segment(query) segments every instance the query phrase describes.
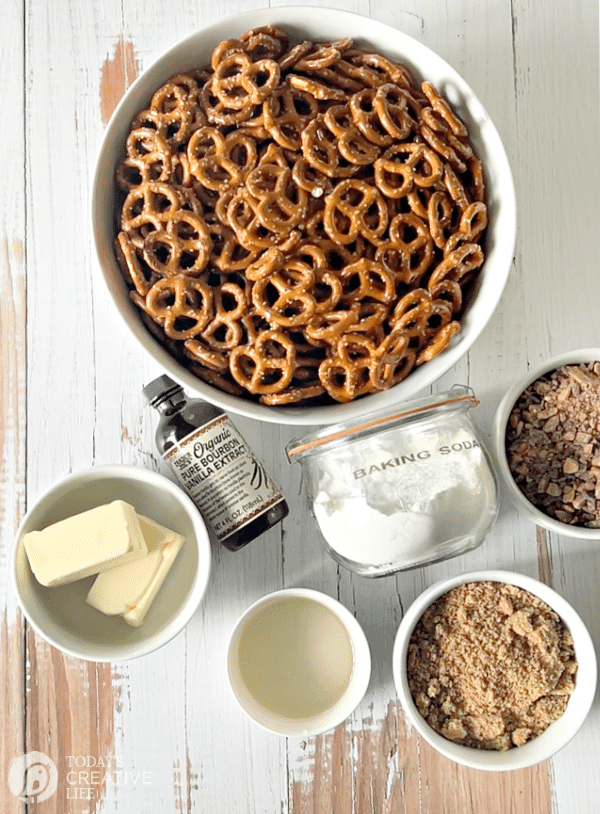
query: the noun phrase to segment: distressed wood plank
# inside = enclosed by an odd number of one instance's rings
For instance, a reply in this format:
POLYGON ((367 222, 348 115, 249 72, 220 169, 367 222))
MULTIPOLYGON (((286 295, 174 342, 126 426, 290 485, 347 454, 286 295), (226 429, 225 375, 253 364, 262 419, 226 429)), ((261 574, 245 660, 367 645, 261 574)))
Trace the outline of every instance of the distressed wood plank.
MULTIPOLYGON (((27 257, 28 261, 28 482, 30 499, 53 482, 96 461, 96 391, 93 330, 95 306, 92 293, 90 263, 91 252, 88 204, 93 137, 92 112, 97 110, 97 101, 88 95, 89 76, 100 69, 96 28, 98 19, 93 7, 84 18, 76 7, 65 4, 29 4, 25 30, 28 101, 25 118, 28 153, 27 257)), ((26 748, 44 752, 55 761, 59 777, 57 793, 38 805, 31 803, 29 809, 47 814, 96 814, 100 809, 107 782, 106 762, 113 760, 115 752, 114 719, 119 687, 113 680, 111 665, 97 665, 65 656, 28 630, 26 640, 29 669, 26 678, 27 707, 25 725, 26 748)))
POLYGON ((7 783, 9 769, 13 759, 24 752, 23 722, 25 701, 23 693, 23 677, 25 669, 23 639, 24 623, 10 588, 10 560, 15 533, 25 509, 26 471, 25 464, 26 430, 26 305, 24 255, 25 247, 25 203, 24 198, 25 152, 24 123, 21 112, 24 92, 23 3, 15 1, 3 12, 3 36, 0 40, 0 61, 5 71, 2 95, 4 109, 12 114, 0 116, 0 139, 7 152, 3 170, 3 194, 0 200, 0 363, 3 374, 0 379, 0 720, 3 726, 0 741, 0 794, 6 814, 20 814, 25 811, 25 803, 9 791, 7 783))

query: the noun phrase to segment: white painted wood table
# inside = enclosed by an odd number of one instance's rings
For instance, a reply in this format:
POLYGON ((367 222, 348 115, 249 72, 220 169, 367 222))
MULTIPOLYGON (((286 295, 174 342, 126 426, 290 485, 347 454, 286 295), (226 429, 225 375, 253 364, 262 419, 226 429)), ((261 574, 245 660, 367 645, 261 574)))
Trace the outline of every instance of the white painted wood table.
MULTIPOLYGON (((0 808, 2 812, 159 814, 189 812, 322 814, 516 812, 593 814, 600 809, 600 716, 597 704, 577 737, 553 759, 531 770, 500 775, 463 770, 439 756, 407 729, 392 686, 391 647, 402 613, 416 594, 441 577, 478 568, 509 568, 541 577, 574 603, 598 643, 600 636, 600 549, 584 542, 544 533, 515 512, 503 495, 500 519, 481 549, 448 562, 374 582, 355 577, 326 557, 300 494, 298 469, 284 462, 282 448, 293 432, 240 419, 235 421, 285 490, 292 509, 286 521, 237 554, 218 552, 206 600, 184 632, 160 651, 129 664, 97 665, 65 657, 36 636, 19 613, 9 585, 8 565, 14 532, 29 503, 59 478, 89 465, 118 462, 159 469, 153 442, 155 416, 144 408, 141 386, 160 372, 127 333, 108 296, 92 255, 88 200, 95 156, 107 119, 129 82, 163 50, 196 28, 253 6, 252 2, 102 0, 7 0, 1 9, 1 143, 5 144, 0 205, 1 480, 0 607, 0 808), (321 737, 286 741, 257 729, 242 716, 226 686, 223 654, 233 621, 259 596, 283 586, 310 586, 340 598, 363 624, 373 651, 373 679, 363 703, 345 724, 321 737), (44 802, 25 804, 8 791, 7 770, 14 756, 35 749, 53 757, 59 772, 58 792, 44 802), (95 762, 99 773, 68 783, 67 772, 95 762), (119 768, 116 784, 106 779, 106 763, 119 768)), ((330 3, 377 18, 421 40, 450 62, 470 83, 497 125, 513 167, 518 197, 518 244, 511 277, 495 316, 468 355, 437 384, 438 390, 458 382, 471 385, 481 400, 476 420, 487 429, 500 395, 528 366, 563 350, 599 345, 598 227, 599 205, 598 7, 596 0, 454 0, 337 0, 330 3)))

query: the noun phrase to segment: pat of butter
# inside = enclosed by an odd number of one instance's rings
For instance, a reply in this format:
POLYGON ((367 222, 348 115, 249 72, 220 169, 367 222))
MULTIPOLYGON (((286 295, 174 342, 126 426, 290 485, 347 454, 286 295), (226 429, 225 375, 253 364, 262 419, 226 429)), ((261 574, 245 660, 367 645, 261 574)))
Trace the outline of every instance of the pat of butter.
POLYGON ((147 553, 147 548, 135 509, 125 501, 117 500, 100 506, 56 523, 40 531, 28 532, 22 539, 33 572, 40 583, 46 586, 58 586, 73 582, 119 564, 139 558, 147 553))
POLYGON ((117 566, 98 575, 89 592, 86 601, 91 605, 107 615, 121 615, 128 624, 136 627, 141 625, 154 599, 184 542, 185 537, 139 514, 139 521, 148 551, 146 555, 136 561, 117 566))

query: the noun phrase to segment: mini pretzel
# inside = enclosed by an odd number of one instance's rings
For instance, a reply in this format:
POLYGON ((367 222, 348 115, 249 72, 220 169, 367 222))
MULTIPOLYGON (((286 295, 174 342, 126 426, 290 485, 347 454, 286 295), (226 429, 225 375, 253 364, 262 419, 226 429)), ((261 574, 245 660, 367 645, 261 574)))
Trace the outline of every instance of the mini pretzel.
POLYGON ((353 122, 366 139, 378 146, 389 146, 392 142, 392 136, 383 126, 378 112, 374 108, 374 101, 377 91, 373 88, 366 88, 353 94, 348 103, 353 122))
POLYGON ((319 379, 322 385, 332 398, 339 402, 349 402, 376 389, 372 379, 377 369, 376 348, 369 338, 361 334, 353 334, 349 333, 339 338, 335 346, 334 352, 319 365, 319 379))
POLYGON ((365 182, 355 179, 340 181, 327 198, 323 220, 325 230, 330 239, 337 243, 346 244, 354 242, 360 233, 369 240, 377 240, 384 232, 387 226, 388 218, 387 208, 379 191, 365 182), (367 217, 372 206, 375 208, 374 223, 368 222, 367 217))
POLYGON ((259 400, 259 403, 274 406, 278 406, 302 403, 322 395, 325 391, 325 388, 319 384, 313 384, 309 385, 302 385, 295 387, 290 387, 280 393, 266 395, 262 395, 259 400))
MULTIPOLYGON (((376 302, 364 300, 358 303, 358 310, 356 320, 349 326, 348 331, 352 333, 367 333, 371 339, 378 334, 389 314, 389 306, 381 302, 376 302)), ((350 297, 343 301, 352 302, 350 297)))
POLYGON ((204 367, 212 371, 222 373, 228 370, 228 359, 225 353, 213 349, 208 346, 200 336, 193 339, 189 339, 184 342, 184 352, 187 357, 198 362, 204 367))
MULTIPOLYGON (((136 293, 144 297, 153 284, 157 281, 159 275, 145 264, 140 261, 135 248, 129 238, 124 232, 120 232, 115 242, 115 253, 124 278, 133 285, 136 293)), ((133 301, 138 303, 137 299, 133 301)))
POLYGON ((254 112, 254 106, 250 103, 243 107, 239 108, 233 108, 226 105, 215 92, 212 79, 205 84, 200 93, 200 100, 204 111, 209 122, 210 123, 225 127, 237 125, 250 119, 254 112))
POLYGON ((318 114, 318 105, 313 95, 288 85, 284 85, 272 93, 263 103, 263 116, 264 126, 275 141, 285 149, 296 150, 301 149, 301 134, 306 124, 318 114))
POLYGON ((484 181, 483 164, 477 157, 473 156, 469 162, 469 170, 472 180, 472 196, 475 201, 484 202, 485 185, 484 181))
POLYGON ((128 191, 146 182, 151 181, 167 182, 171 175, 173 167, 171 149, 157 131, 147 128, 138 128, 130 132, 126 143, 127 157, 118 164, 115 173, 116 180, 121 189, 128 191))
POLYGON ((372 103, 374 112, 377 116, 383 130, 394 140, 405 140, 415 125, 408 109, 409 94, 405 90, 392 83, 387 83, 378 87, 374 93, 372 103))
POLYGON ((333 188, 332 180, 310 164, 302 155, 294 163, 292 170, 292 176, 295 182, 298 186, 306 191, 315 199, 320 199, 333 188))
POLYGON ((149 155, 157 155, 163 158, 168 158, 171 154, 171 148, 156 129, 141 127, 130 130, 126 142, 126 153, 128 158, 135 159, 143 159, 149 155))
POLYGON ((333 272, 326 269, 319 269, 315 271, 315 282, 313 292, 316 304, 316 312, 319 313, 329 312, 336 308, 342 297, 343 292, 342 287, 342 283, 339 274, 333 272))
POLYGON ((360 304, 355 302, 348 310, 333 310, 322 313, 318 313, 313 316, 306 326, 305 331, 306 338, 318 344, 325 343, 332 345, 344 334, 348 333, 351 326, 358 320, 360 304))
POLYGON ((258 61, 262 59, 266 59, 279 60, 287 50, 289 43, 289 38, 286 31, 276 26, 268 25, 250 30, 241 35, 239 40, 243 48, 253 61, 258 61))
POLYGON ((304 325, 311 319, 316 310, 316 302, 314 297, 311 293, 314 285, 314 272, 305 264, 300 261, 288 261, 283 268, 270 274, 261 276, 254 284, 252 291, 252 302, 257 312, 261 314, 272 324, 283 327, 292 327, 304 325))
POLYGON ((239 187, 232 197, 227 207, 227 221, 236 234, 237 239, 246 250, 253 252, 269 248, 281 242, 281 236, 277 233, 272 233, 266 230, 256 214, 259 203, 249 192, 245 187, 239 187))
POLYGON ((335 88, 344 91, 347 100, 349 94, 357 92, 363 89, 363 85, 357 79, 353 78, 347 70, 343 70, 348 64, 341 58, 330 67, 323 68, 313 74, 313 76, 331 88, 335 88))
POLYGON ((219 42, 212 51, 210 63, 210 79, 224 59, 229 55, 233 53, 244 52, 244 46, 240 39, 233 38, 232 38, 219 42))
POLYGON ((304 41, 294 46, 278 60, 281 72, 286 72, 294 68, 297 63, 304 55, 309 53, 313 48, 314 44, 310 41, 304 41))
POLYGON ((447 242, 449 234, 452 232, 454 210, 454 204, 446 193, 441 191, 434 191, 430 197, 427 212, 431 235, 436 246, 443 250, 447 242))
POLYGON ((408 293, 398 301, 394 309, 392 320, 393 331, 405 334, 409 340, 410 346, 419 349, 423 344, 428 332, 428 322, 433 312, 432 298, 428 290, 420 288, 408 293))
POLYGON ((403 380, 411 371, 415 365, 416 353, 410 346, 410 337, 404 330, 395 328, 391 332, 378 346, 375 355, 375 367, 372 373, 372 379, 377 389, 382 390, 387 389, 403 380))
POLYGON ((215 67, 211 83, 212 93, 228 108, 236 110, 244 109, 251 105, 261 104, 277 86, 280 76, 279 64, 273 59, 263 59, 253 62, 244 51, 230 51, 223 56, 215 67))
POLYGON ((346 105, 337 105, 329 108, 324 115, 324 123, 337 139, 337 148, 340 154, 351 164, 366 165, 372 164, 379 154, 377 147, 367 140, 361 133, 358 128, 354 126, 350 112, 346 105))
POLYGON ((337 63, 341 56, 341 53, 333 42, 319 45, 313 44, 310 50, 301 56, 294 66, 295 71, 313 73, 329 67, 337 63))
POLYGON ((280 393, 288 387, 292 380, 296 353, 295 343, 279 330, 270 330, 261 333, 254 344, 234 348, 229 354, 229 365, 230 371, 235 381, 252 394, 266 395, 280 393))
POLYGON ((388 241, 380 244, 375 255, 375 259, 396 276, 402 283, 418 285, 419 280, 429 267, 433 258, 433 243, 430 231, 423 220, 413 213, 397 214, 390 223, 388 241))
POLYGON ((410 88, 412 81, 412 77, 409 70, 405 67, 394 62, 379 54, 365 52, 355 48, 353 51, 347 51, 345 57, 353 63, 362 67, 368 68, 371 74, 375 79, 376 85, 370 85, 374 87, 391 82, 401 87, 410 88))
POLYGON ((405 196, 411 189, 415 185, 422 187, 431 187, 441 179, 443 167, 438 156, 422 144, 405 143, 391 146, 374 164, 375 178, 377 185, 382 192, 392 198, 400 198, 405 196))
POLYGON ((325 124, 324 117, 320 114, 303 130, 301 138, 303 156, 314 168, 330 178, 338 178, 347 177, 356 174, 360 166, 343 159, 338 149, 336 136, 325 124))
POLYGON ((443 261, 436 267, 431 276, 428 283, 429 290, 433 289, 443 280, 451 280, 455 282, 461 282, 466 275, 473 270, 479 268, 483 262, 483 253, 481 248, 478 244, 472 243, 467 243, 460 246, 445 257, 443 261))
POLYGON ((290 86, 297 90, 304 91, 311 95, 316 99, 321 101, 328 100, 335 100, 344 101, 346 98, 346 93, 342 89, 330 86, 313 78, 309 78, 294 74, 288 74, 288 81, 290 86))
POLYGON ((203 282, 181 274, 173 277, 160 279, 151 287, 145 298, 146 310, 154 319, 162 325, 165 333, 170 339, 189 339, 200 333, 206 326, 210 318, 211 302, 212 298, 209 287, 203 282))
POLYGON ((174 217, 180 206, 180 198, 176 190, 166 183, 152 181, 143 183, 131 190, 123 203, 121 213, 121 227, 136 248, 142 249, 146 237, 151 231, 159 230, 174 217))
POLYGON ((187 148, 187 155, 193 175, 204 187, 222 192, 239 185, 248 173, 256 165, 257 157, 256 143, 253 139, 235 132, 230 133, 224 137, 215 127, 204 127, 195 131, 189 141, 187 148))
POLYGON ((462 139, 466 139, 468 134, 464 124, 453 111, 445 99, 443 99, 439 93, 431 83, 427 82, 422 82, 421 87, 422 91, 429 101, 433 110, 438 116, 450 129, 455 136, 462 139))
POLYGON ((446 164, 444 168, 444 184, 450 196, 459 208, 461 212, 465 211, 469 204, 469 200, 465 188, 452 167, 446 164))
POLYGON ((445 349, 449 344, 453 337, 457 335, 461 329, 459 321, 453 321, 442 327, 422 350, 418 354, 415 362, 415 366, 419 366, 432 359, 445 349))
POLYGON ((203 219, 191 212, 181 209, 167 223, 165 229, 155 230, 146 236, 143 246, 143 257, 149 267, 165 278, 183 273, 195 277, 205 268, 211 249, 211 241, 209 232, 203 219))
POLYGON ((211 242, 211 249, 210 260, 220 271, 227 273, 238 271, 244 271, 250 263, 257 259, 258 252, 248 250, 237 241, 234 232, 227 226, 218 221, 208 226, 211 242))
POLYGON ((243 327, 240 320, 248 308, 248 302, 244 291, 236 284, 232 282, 225 282, 213 291, 214 316, 202 332, 202 337, 211 348, 223 351, 232 349, 240 344, 243 336, 243 327))
POLYGON ((188 75, 181 74, 173 77, 154 93, 150 105, 153 120, 159 132, 163 134, 168 142, 175 145, 182 144, 197 127, 207 123, 204 113, 197 104, 199 89, 198 85, 194 78, 188 75))
POLYGON ((484 203, 478 202, 474 202, 463 211, 458 229, 450 236, 443 247, 445 257, 460 245, 464 243, 474 243, 478 241, 487 226, 487 209, 484 203))
POLYGON ((355 263, 347 266, 341 271, 340 276, 344 286, 344 295, 351 296, 355 300, 371 300, 388 305, 392 303, 396 292, 392 275, 377 262, 363 258, 355 263))
POLYGON ((164 113, 152 108, 139 112, 132 122, 132 126, 136 129, 155 129, 159 134, 168 144, 176 146, 184 141, 189 132, 190 126, 190 112, 184 108, 178 108, 164 113))
POLYGON ((258 202, 255 212, 258 219, 265 229, 271 232, 277 232, 286 234, 303 220, 307 212, 308 196, 305 190, 298 187, 293 180, 291 171, 276 164, 261 164, 248 175, 245 182, 246 189, 258 202))
POLYGON ((278 248, 273 247, 261 254, 254 262, 247 266, 246 271, 246 278, 251 281, 254 282, 270 276, 282 269, 284 260, 284 255, 278 248))
POLYGON ((421 114, 420 134, 433 150, 434 150, 456 169, 459 173, 464 173, 467 168, 466 162, 472 158, 473 154, 471 146, 466 142, 460 139, 454 134, 446 121, 437 117, 431 108, 425 108, 421 114))

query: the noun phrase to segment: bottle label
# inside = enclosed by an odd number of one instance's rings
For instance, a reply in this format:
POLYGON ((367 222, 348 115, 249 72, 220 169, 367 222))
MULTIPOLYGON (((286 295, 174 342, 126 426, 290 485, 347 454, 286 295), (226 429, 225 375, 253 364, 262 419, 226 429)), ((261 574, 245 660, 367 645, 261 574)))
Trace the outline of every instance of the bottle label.
POLYGON ((259 461, 255 459, 243 438, 226 415, 221 415, 186 436, 164 454, 164 458, 185 490, 198 506, 204 518, 212 527, 219 541, 224 540, 284 498, 259 461))

